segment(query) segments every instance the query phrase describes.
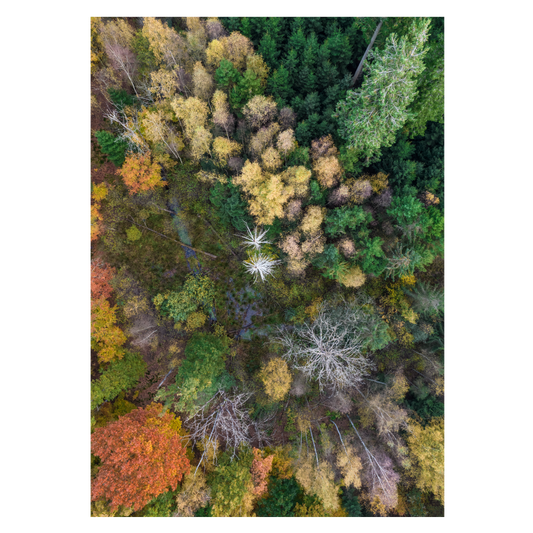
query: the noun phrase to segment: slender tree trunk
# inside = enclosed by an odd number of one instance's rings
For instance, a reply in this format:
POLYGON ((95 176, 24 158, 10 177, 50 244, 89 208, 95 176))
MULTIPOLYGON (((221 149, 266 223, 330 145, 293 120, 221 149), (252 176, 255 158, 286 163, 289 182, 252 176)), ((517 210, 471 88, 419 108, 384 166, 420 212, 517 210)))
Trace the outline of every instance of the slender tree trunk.
POLYGON ((363 66, 367 56, 371 49, 378 35, 380 30, 383 23, 383 19, 381 19, 375 30, 370 42, 365 52, 351 81, 350 86, 354 86, 358 78, 361 73, 363 66))

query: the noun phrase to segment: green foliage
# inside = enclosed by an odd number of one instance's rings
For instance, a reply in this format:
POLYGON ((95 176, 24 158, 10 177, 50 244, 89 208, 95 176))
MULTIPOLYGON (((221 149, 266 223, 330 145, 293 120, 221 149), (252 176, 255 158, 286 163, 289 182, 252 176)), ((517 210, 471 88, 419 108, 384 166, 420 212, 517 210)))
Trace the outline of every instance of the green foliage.
POLYGON ((222 339, 211 334, 195 333, 185 348, 185 358, 180 367, 174 385, 169 387, 167 392, 158 393, 158 398, 166 398, 173 397, 177 392, 179 396, 176 406, 178 410, 192 412, 196 407, 199 394, 207 400, 220 388, 226 388, 234 384, 227 375, 221 380, 216 381, 223 373, 225 369, 225 360, 229 352, 227 345, 222 339))
POLYGON ((108 88, 108 93, 114 105, 119 111, 123 111, 124 107, 128 106, 132 106, 136 104, 137 100, 135 97, 129 94, 123 89, 118 89, 108 88))
POLYGON ((341 498, 342 504, 346 511, 349 517, 361 517, 362 513, 361 506, 359 502, 355 488, 350 486, 351 487, 343 487, 341 491, 341 498))
POLYGON ((429 515, 423 501, 422 494, 419 489, 412 489, 406 496, 407 503, 409 516, 414 517, 424 517, 429 515))
POLYGON ((157 63, 154 54, 150 47, 150 43, 147 37, 143 33, 141 28, 136 33, 132 43, 132 48, 139 64, 138 70, 140 75, 149 77, 151 72, 157 70, 157 63))
POLYGON ((184 284, 180 290, 157 295, 153 300, 156 307, 163 316, 168 316, 178 322, 186 320, 189 315, 200 307, 209 312, 212 306, 215 296, 215 291, 213 281, 207 276, 188 274, 184 284))
POLYGON ((396 133, 410 116, 407 108, 416 96, 416 79, 424 69, 423 58, 425 51, 424 45, 428 37, 429 19, 414 19, 408 33, 401 37, 391 34, 387 39, 385 48, 381 51, 376 48, 372 50, 372 62, 367 61, 364 66, 365 76, 361 89, 348 91, 346 99, 338 103, 335 116, 339 119, 339 133, 349 146, 355 148, 360 158, 369 158, 379 153, 381 147, 392 146, 396 133))
POLYGON ((418 135, 424 135, 427 122, 431 121, 443 123, 444 119, 444 19, 433 17, 428 42, 428 51, 424 59, 425 69, 418 79, 417 90, 417 95, 410 108, 411 118, 406 122, 405 126, 411 137, 418 135))
POLYGON ((108 402, 100 406, 96 414, 93 418, 92 428, 107 426, 110 422, 114 421, 135 409, 136 407, 134 404, 124 399, 124 391, 121 391, 117 398, 112 403, 108 402))
POLYGON ((135 386, 146 370, 146 364, 140 355, 135 353, 125 352, 123 359, 112 361, 97 381, 91 382, 91 409, 95 409, 99 405, 106 401, 112 400, 118 396, 121 391, 125 391, 135 386))
POLYGON ((241 199, 239 188, 229 182, 224 184, 220 182, 216 182, 212 188, 210 194, 210 201, 217 209, 217 213, 225 226, 230 231, 232 227, 240 231, 246 231, 246 222, 251 227, 253 224, 253 220, 248 214, 246 209, 247 203, 241 199))
POLYGON ((444 312, 444 292, 442 289, 434 288, 423 282, 419 281, 412 290, 403 289, 405 293, 411 297, 413 301, 412 307, 418 314, 428 316, 442 315, 444 312))
POLYGON ((372 216, 368 213, 364 211, 362 206, 357 206, 357 205, 350 208, 346 206, 330 210, 329 210, 326 218, 325 231, 326 234, 334 237, 341 235, 345 235, 348 230, 355 231, 359 225, 367 224, 372 220, 372 216))
POLYGON ((229 95, 229 100, 230 104, 235 111, 240 111, 245 104, 252 98, 257 95, 261 95, 263 92, 260 81, 254 71, 247 69, 242 77, 239 78, 237 85, 232 88, 229 95))
POLYGON ((213 517, 212 511, 213 509, 211 504, 208 505, 200 508, 196 511, 194 516, 197 517, 213 517))
POLYGON ((217 516, 234 516, 235 512, 240 506, 244 497, 250 488, 251 482, 251 475, 250 470, 253 460, 253 456, 250 451, 246 451, 241 449, 239 454, 240 456, 238 460, 232 460, 230 454, 225 452, 221 454, 220 459, 214 473, 210 476, 210 480, 213 509, 217 516))
POLYGON ((268 496, 258 502, 257 509, 257 516, 264 517, 294 517, 294 508, 297 502, 297 499, 301 492, 301 488, 294 477, 287 479, 282 479, 271 477, 268 486, 268 496))
POLYGON ((141 231, 134 225, 129 228, 126 231, 127 236, 127 240, 130 242, 134 242, 138 240, 142 237, 141 231))
POLYGON ((419 386, 416 390, 412 388, 405 398, 404 403, 407 408, 415 411, 423 420, 425 424, 434 418, 442 418, 444 415, 444 403, 431 395, 428 388, 419 386))
POLYGON ((371 237, 366 237, 356 241, 356 246, 359 250, 359 254, 357 256, 357 261, 363 272, 377 276, 383 272, 387 265, 385 253, 382 248, 383 244, 383 240, 379 237, 369 238, 371 237))
POLYGON ((295 137, 301 145, 308 146, 312 140, 323 135, 334 134, 337 126, 331 116, 339 99, 345 97, 345 84, 344 79, 353 75, 353 70, 357 64, 354 60, 361 57, 366 45, 361 35, 354 26, 354 19, 335 17, 298 17, 291 19, 280 17, 231 17, 220 19, 228 31, 239 31, 251 39, 256 50, 261 54, 271 73, 266 89, 271 94, 281 107, 290 105, 298 114, 299 122, 295 129, 295 137))
POLYGON ((95 135, 102 152, 107 155, 108 159, 118 167, 122 166, 125 160, 125 154, 128 148, 127 142, 121 139, 115 138, 114 135, 106 131, 97 131, 95 135))
POLYGON ((218 86, 222 89, 228 92, 237 84, 241 77, 241 76, 231 61, 224 59, 220 63, 220 65, 215 72, 215 80, 218 86))
POLYGON ((180 491, 179 485, 176 491, 169 491, 162 494, 153 499, 145 506, 140 514, 145 517, 171 517, 176 507, 176 498, 180 491))

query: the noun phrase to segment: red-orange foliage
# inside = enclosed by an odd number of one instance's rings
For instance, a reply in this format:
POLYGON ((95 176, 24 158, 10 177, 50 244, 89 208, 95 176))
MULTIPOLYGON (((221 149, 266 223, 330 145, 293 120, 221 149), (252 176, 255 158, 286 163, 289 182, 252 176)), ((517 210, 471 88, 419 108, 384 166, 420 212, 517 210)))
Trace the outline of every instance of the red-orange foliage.
POLYGON ((251 468, 252 480, 254 487, 252 491, 254 495, 259 496, 263 495, 267 490, 267 481, 268 475, 272 467, 272 462, 274 458, 274 455, 270 455, 263 459, 261 450, 253 448, 254 458, 251 468))
POLYGON ((168 412, 161 416, 162 404, 152 404, 144 409, 140 408, 130 412, 103 428, 96 428, 93 434, 91 443, 92 453, 100 458, 102 463, 96 478, 92 481, 92 501, 97 500, 102 497, 110 501, 111 510, 117 509, 120 505, 138 510, 144 507, 150 500, 168 490, 175 490, 179 481, 190 471, 190 464, 178 433, 181 426, 181 421, 168 412))
POLYGON ((128 155, 121 169, 116 172, 122 177, 131 194, 150 190, 158 186, 163 186, 164 184, 161 180, 161 168, 157 162, 152 163, 150 153, 142 155, 140 154, 132 154, 128 155))
POLYGON ((109 282, 114 276, 116 272, 114 268, 109 266, 97 258, 91 261, 91 293, 92 301, 96 300, 101 297, 108 299, 113 290, 109 283, 109 282))

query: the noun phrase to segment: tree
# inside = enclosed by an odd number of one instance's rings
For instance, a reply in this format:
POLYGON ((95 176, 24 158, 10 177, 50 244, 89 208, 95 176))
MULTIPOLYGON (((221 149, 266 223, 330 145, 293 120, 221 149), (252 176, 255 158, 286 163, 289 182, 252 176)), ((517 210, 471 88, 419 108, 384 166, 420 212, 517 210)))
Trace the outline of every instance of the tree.
POLYGON ((254 283, 260 279, 264 282, 267 277, 272 275, 275 267, 282 262, 274 258, 271 254, 258 252, 253 251, 249 254, 248 258, 243 263, 246 271, 254 276, 254 283))
POLYGON ((91 262, 91 296, 94 301, 101 297, 108 299, 114 289, 109 285, 109 281, 115 276, 116 270, 99 259, 94 258, 91 262))
POLYGON ((361 517, 362 515, 361 507, 355 490, 353 487, 346 487, 342 489, 341 496, 342 503, 347 512, 349 517, 361 517))
POLYGON ((98 352, 98 357, 101 362, 108 362, 114 359, 122 359, 124 352, 122 346, 126 341, 126 336, 116 324, 117 321, 116 314, 117 306, 111 307, 108 301, 102 297, 92 302, 91 319, 91 347, 98 352))
POLYGON ((379 152, 381 147, 391 146, 394 141, 396 132, 402 127, 411 114, 406 110, 415 97, 417 84, 416 79, 424 69, 423 57, 426 51, 424 47, 428 37, 429 19, 414 20, 407 35, 399 38, 394 34, 389 35, 384 51, 373 50, 371 54, 373 58, 372 64, 365 63, 366 76, 361 89, 353 91, 348 91, 346 99, 338 103, 335 116, 339 121, 339 134, 360 157, 370 158, 379 152))
POLYGON ((253 485, 254 487, 252 492, 257 497, 259 497, 266 493, 267 489, 267 481, 270 470, 271 471, 274 455, 270 455, 266 457, 263 457, 263 452, 259 449, 253 448, 254 459, 252 463, 250 473, 251 471, 253 485))
POLYGON ((218 465, 212 477, 211 484, 213 512, 214 516, 222 517, 239 516, 249 516, 251 509, 252 497, 246 498, 247 495, 251 496, 253 490, 252 477, 250 471, 252 460, 252 454, 243 451, 239 460, 235 460, 227 453, 222 454, 218 465))
POLYGON ((151 190, 155 187, 162 187, 164 184, 161 179, 161 168, 159 164, 151 161, 151 155, 149 152, 145 154, 132 154, 128 155, 121 169, 117 170, 117 174, 121 176, 129 190, 130 195, 151 190))
POLYGON ((153 498, 169 489, 175 490, 179 481, 190 471, 190 464, 179 434, 181 422, 170 413, 161 414, 162 408, 161 404, 152 404, 145 409, 140 408, 130 412, 104 428, 96 428, 91 438, 91 452, 102 460, 97 476, 92 483, 92 501, 104 497, 110 501, 112 510, 120 506, 131 507, 138 511, 153 498))
POLYGON ((122 74, 130 83, 136 95, 139 96, 134 81, 137 69, 137 58, 131 48, 133 43, 134 35, 133 29, 122 18, 115 21, 111 21, 104 24, 100 23, 100 35, 107 54, 114 68, 122 74))
POLYGON ((404 292, 412 298, 413 302, 412 307, 419 315, 425 315, 429 317, 441 315, 444 313, 444 291, 441 289, 431 287, 429 284, 419 281, 412 290, 404 289, 404 292))
POLYGON ((259 501, 257 507, 257 515, 261 517, 290 517, 294 516, 294 509, 297 502, 297 499, 301 492, 301 490, 295 478, 291 477, 288 479, 282 479, 275 477, 271 477, 268 486, 268 496, 259 501))
POLYGON ((259 376, 264 386, 266 394, 274 401, 283 401, 291 387, 292 377, 287 364, 283 359, 277 357, 270 360, 261 370, 259 376))
POLYGON ((177 506, 177 512, 175 516, 187 517, 191 517, 195 516, 196 511, 207 504, 210 499, 210 492, 205 475, 201 469, 195 473, 191 472, 184 477, 181 490, 176 500, 177 506))
POLYGON ((94 409, 104 402, 114 400, 122 391, 126 391, 135 386, 146 371, 147 366, 142 357, 138 354, 126 352, 122 359, 112 361, 109 365, 102 373, 99 379, 91 383, 91 409, 94 409))
POLYGON ((200 394, 206 401, 218 391, 218 379, 226 367, 224 363, 229 350, 221 339, 211 334, 196 333, 188 343, 185 349, 185 359, 179 369, 174 386, 169 387, 166 393, 161 392, 157 397, 178 395, 175 405, 179 411, 194 412, 197 408, 196 404, 200 394))
MULTIPOLYGON (((334 481, 334 473, 332 467, 327 461, 315 462, 315 455, 309 452, 302 452, 300 456, 298 465, 295 474, 296 479, 308 494, 318 496, 322 501, 326 511, 334 511, 338 509, 340 504, 338 493, 338 487, 334 481)), ((309 430, 312 436, 312 429, 309 430)))
POLYGON ((277 105, 272 98, 259 95, 256 95, 246 103, 243 109, 243 113, 251 129, 256 131, 261 127, 265 126, 274 120, 277 115, 277 105))
POLYGON ((348 418, 363 448, 364 455, 367 459, 364 464, 363 479, 363 485, 364 489, 363 494, 365 500, 379 512, 383 514, 397 506, 398 498, 397 484, 399 483, 400 477, 393 467, 392 459, 380 450, 369 448, 364 441, 350 418, 348 418))
POLYGON ((215 296, 213 281, 207 276, 195 276, 188 274, 182 288, 178 291, 167 292, 163 294, 158 294, 153 300, 156 307, 163 316, 168 316, 178 322, 185 321, 190 314, 200 308, 210 311, 215 296))
POLYGON ((108 159, 118 167, 122 166, 125 160, 125 153, 128 148, 128 145, 126 141, 122 139, 118 139, 112 134, 106 131, 96 131, 95 136, 102 151, 102 152, 108 156, 108 159))
POLYGON ((409 422, 409 434, 407 438, 410 455, 413 461, 410 471, 416 478, 416 485, 419 489, 432 491, 436 498, 444 504, 444 421, 441 417, 440 419, 434 419, 424 427, 412 419, 409 422))
POLYGON ((321 305, 317 316, 312 323, 306 322, 301 325, 295 326, 293 332, 289 333, 286 329, 280 329, 277 339, 284 347, 283 357, 289 361, 309 379, 317 381, 321 391, 327 386, 337 390, 356 385, 361 382, 364 376, 373 368, 373 364, 363 352, 363 338, 367 330, 363 311, 354 306, 343 304, 336 306, 330 303, 321 305))
POLYGON ((418 78, 417 89, 417 95, 409 109, 411 116, 404 126, 409 132, 409 136, 412 138, 418 135, 424 135, 427 122, 431 121, 443 123, 444 119, 444 23, 442 18, 432 18, 432 25, 428 43, 428 51, 424 59, 425 69, 418 78))
POLYGON ((251 445, 252 439, 250 432, 252 426, 255 431, 255 436, 261 442, 265 442, 264 422, 251 420, 250 415, 245 406, 251 395, 250 393, 230 394, 221 389, 208 401, 203 404, 185 423, 189 431, 191 440, 196 443, 201 442, 204 450, 198 466, 200 465, 206 454, 211 454, 215 459, 218 449, 218 443, 222 443, 226 450, 232 450, 234 457, 240 445, 251 445))

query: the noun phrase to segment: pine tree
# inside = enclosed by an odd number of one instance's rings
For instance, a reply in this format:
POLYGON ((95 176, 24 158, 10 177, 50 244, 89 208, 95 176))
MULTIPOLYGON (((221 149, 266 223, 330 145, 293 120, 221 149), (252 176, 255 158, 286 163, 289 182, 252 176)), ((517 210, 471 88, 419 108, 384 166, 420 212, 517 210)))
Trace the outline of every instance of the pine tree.
POLYGON ((405 37, 398 38, 395 34, 389 35, 384 51, 372 50, 373 62, 365 64, 366 74, 361 90, 348 91, 346 100, 339 102, 335 116, 339 119, 339 133, 360 156, 369 158, 378 153, 381 147, 391 146, 395 138, 395 134, 403 125, 409 117, 408 106, 416 98, 417 78, 424 69, 423 58, 426 50, 425 46, 428 36, 429 19, 414 20, 409 32, 405 37))
POLYGON ((290 78, 290 74, 283 63, 278 69, 273 72, 268 81, 268 88, 278 103, 279 108, 284 106, 291 99, 293 94, 292 83, 290 78))
POLYGON ((418 313, 422 315, 432 316, 444 313, 444 290, 432 287, 420 280, 412 290, 404 289, 404 292, 410 296, 413 300, 413 309, 418 313))
POLYGON ((278 60, 280 53, 277 47, 278 45, 275 38, 268 32, 261 40, 258 48, 258 52, 263 58, 269 67, 273 70, 277 68, 279 64, 278 60))

